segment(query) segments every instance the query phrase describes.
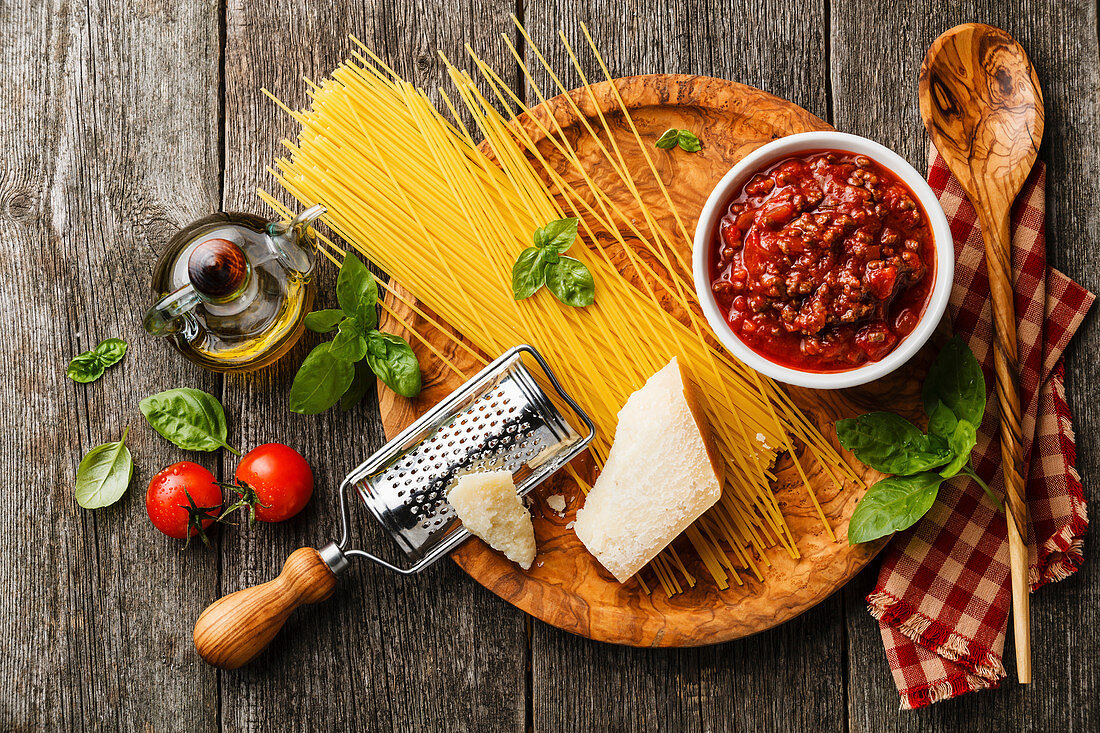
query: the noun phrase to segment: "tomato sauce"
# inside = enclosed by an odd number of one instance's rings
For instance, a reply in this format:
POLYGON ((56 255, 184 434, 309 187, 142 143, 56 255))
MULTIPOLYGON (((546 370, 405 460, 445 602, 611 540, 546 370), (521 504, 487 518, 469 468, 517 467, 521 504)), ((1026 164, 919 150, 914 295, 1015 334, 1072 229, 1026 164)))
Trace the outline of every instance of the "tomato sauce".
POLYGON ((868 157, 836 151, 817 151, 783 159, 752 177, 734 197, 713 236, 710 262, 712 291, 731 328, 744 343, 770 361, 799 370, 815 372, 840 372, 884 358, 913 330, 927 306, 935 278, 935 248, 927 216, 915 194, 898 177, 868 157))

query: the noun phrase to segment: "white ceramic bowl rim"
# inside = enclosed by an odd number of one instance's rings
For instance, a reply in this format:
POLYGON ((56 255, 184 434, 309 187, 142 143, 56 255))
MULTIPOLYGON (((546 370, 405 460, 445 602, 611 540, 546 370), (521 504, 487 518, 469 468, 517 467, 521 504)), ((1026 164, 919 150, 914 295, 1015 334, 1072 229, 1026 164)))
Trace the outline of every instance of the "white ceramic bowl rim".
POLYGON ((927 341, 935 330, 947 306, 954 275, 954 245, 948 221, 936 197, 923 177, 905 160, 885 146, 860 136, 833 131, 819 131, 794 134, 768 143, 743 158, 716 185, 703 208, 696 228, 693 247, 693 272, 698 298, 705 315, 719 340, 736 358, 761 373, 786 384, 821 389, 836 389, 864 384, 889 374, 910 359, 927 341), (927 307, 916 327, 894 350, 881 360, 840 372, 818 373, 799 370, 774 363, 750 348, 735 335, 718 306, 711 289, 709 255, 712 234, 719 220, 725 213, 727 203, 752 174, 784 157, 815 150, 830 150, 866 155, 898 176, 918 198, 928 218, 933 236, 936 259, 935 278, 927 307))

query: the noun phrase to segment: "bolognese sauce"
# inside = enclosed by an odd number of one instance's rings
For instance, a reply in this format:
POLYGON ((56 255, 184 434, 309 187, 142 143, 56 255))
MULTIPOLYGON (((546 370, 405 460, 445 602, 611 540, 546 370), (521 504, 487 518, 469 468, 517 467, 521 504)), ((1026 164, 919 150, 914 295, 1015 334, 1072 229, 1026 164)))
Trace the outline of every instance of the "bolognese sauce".
POLYGON ((818 151, 785 158, 752 177, 733 198, 714 235, 711 257, 711 287, 730 327, 745 344, 771 361, 799 370, 819 372, 844 371, 885 357, 913 330, 927 306, 935 277, 935 251, 928 219, 915 194, 897 176, 866 156, 834 151, 818 151))

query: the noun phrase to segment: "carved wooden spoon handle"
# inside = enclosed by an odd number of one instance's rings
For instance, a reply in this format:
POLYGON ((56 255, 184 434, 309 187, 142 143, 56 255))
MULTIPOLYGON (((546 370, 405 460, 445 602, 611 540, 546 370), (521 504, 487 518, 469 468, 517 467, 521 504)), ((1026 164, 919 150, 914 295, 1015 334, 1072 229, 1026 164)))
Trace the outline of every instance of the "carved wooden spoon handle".
POLYGON ((1030 683, 1031 677, 1028 559, 1027 536, 1030 522, 1026 500, 1020 399, 1018 384, 1019 377, 1016 322, 1013 294, 1009 211, 1002 214, 980 214, 992 297, 992 310, 995 329, 994 356, 996 388, 1001 418, 1001 451, 1005 490, 1011 574, 1012 578, 1013 624, 1018 677, 1021 683, 1030 683))

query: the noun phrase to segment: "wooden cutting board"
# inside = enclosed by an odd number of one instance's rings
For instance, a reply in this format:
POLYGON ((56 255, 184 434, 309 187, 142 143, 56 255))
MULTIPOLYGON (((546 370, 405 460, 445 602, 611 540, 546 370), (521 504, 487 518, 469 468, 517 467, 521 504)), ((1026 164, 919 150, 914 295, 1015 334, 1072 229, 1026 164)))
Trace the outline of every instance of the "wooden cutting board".
MULTIPOLYGON (((795 560, 780 548, 769 550, 763 583, 743 575, 742 583, 721 591, 688 545, 679 553, 699 582, 685 592, 668 598, 650 573, 650 595, 635 580, 621 586, 585 549, 568 526, 583 502, 583 492, 562 473, 538 488, 532 508, 538 551, 535 564, 525 572, 474 538, 451 555, 464 571, 495 594, 545 622, 571 632, 602 641, 639 646, 687 646, 711 644, 746 636, 785 622, 825 599, 858 573, 882 547, 883 542, 848 547, 847 522, 866 487, 849 482, 840 491, 826 475, 811 472, 809 480, 838 538, 834 541, 825 533, 790 458, 781 454, 776 467, 775 493, 802 556, 795 560), (562 493, 569 503, 562 517, 547 506, 546 496, 562 493)), ((751 87, 719 79, 681 75, 645 75, 614 81, 644 140, 654 140, 669 127, 695 131, 705 144, 701 153, 651 150, 663 180, 680 207, 690 233, 714 184, 742 157, 766 142, 793 133, 831 128, 825 122, 791 103, 751 87)), ((834 420, 889 406, 895 411, 919 420, 919 386, 930 359, 927 349, 902 370, 867 387, 841 391, 788 390, 795 401, 826 436, 835 441, 834 420)), ((389 438, 464 382, 392 318, 387 316, 380 327, 405 337, 417 351, 424 374, 424 390, 411 402, 380 386, 381 414, 389 438)), ((610 175, 601 175, 602 160, 589 133, 562 96, 532 110, 535 115, 555 114, 597 183, 602 182, 627 212, 636 211, 632 197, 610 175)), ((570 93, 584 117, 595 118, 597 102, 639 181, 652 181, 633 136, 618 108, 608 82, 593 86, 595 104, 583 89, 570 93)), ((386 303, 470 376, 482 366, 390 295, 386 303)), ((543 153, 571 183, 576 177, 534 125, 526 125, 543 153)), ((642 192, 656 212, 664 209, 656 185, 642 192)), ((851 465, 867 482, 877 480, 878 475, 850 458, 851 465)), ((690 241, 683 241, 686 256, 690 262, 690 241)), ((573 395, 584 405, 584 394, 573 395)))

